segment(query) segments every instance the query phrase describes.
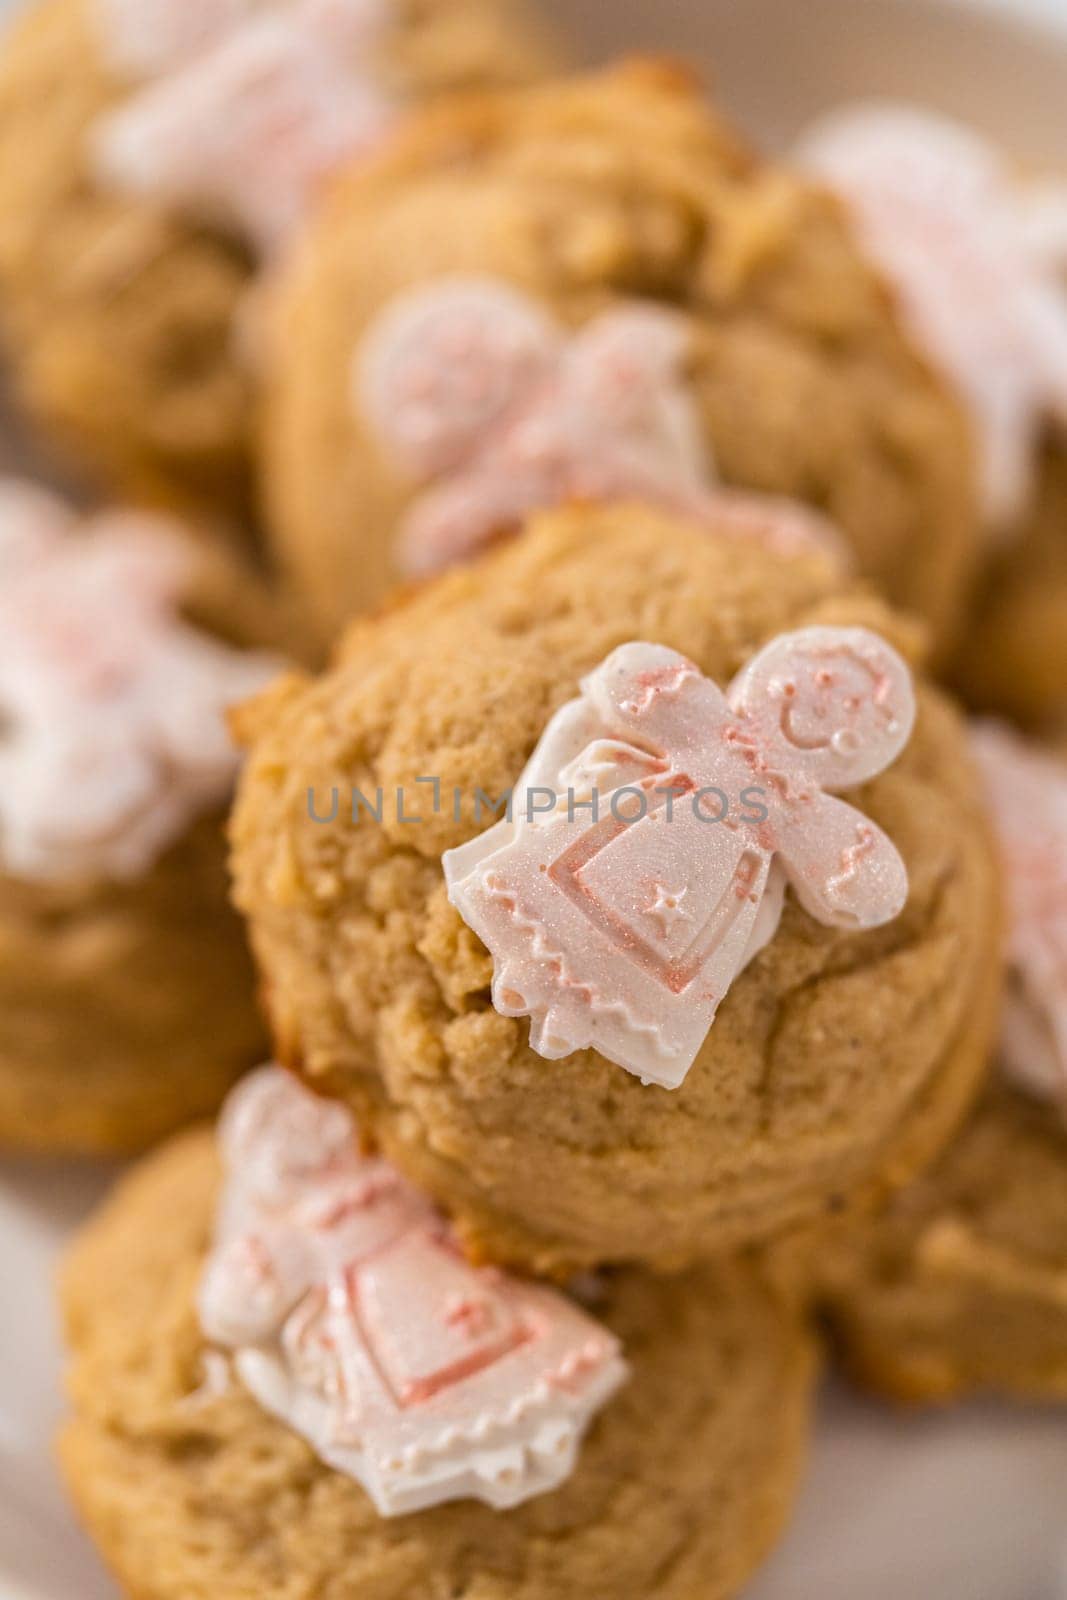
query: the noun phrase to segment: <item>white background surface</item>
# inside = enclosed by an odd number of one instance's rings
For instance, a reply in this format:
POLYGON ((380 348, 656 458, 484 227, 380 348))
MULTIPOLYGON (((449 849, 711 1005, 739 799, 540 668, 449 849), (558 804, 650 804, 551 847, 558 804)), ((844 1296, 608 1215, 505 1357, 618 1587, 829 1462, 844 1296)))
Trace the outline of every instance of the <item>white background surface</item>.
MULTIPOLYGON (((900 1418, 834 1387, 823 1400, 809 1479, 791 1532, 747 1600, 1067 1600, 1067 1414, 976 1405, 934 1417, 900 1418)), ((727 104, 770 141, 784 142, 815 110, 851 95, 878 93, 924 99, 985 125, 1024 157, 1067 168, 1067 0, 545 0, 548 9, 569 20, 592 56, 615 46, 665 48, 702 56, 727 104)), ((107 1173, 5 1161, 0 1173, 0 1600, 113 1600, 116 1593, 69 1516, 52 1465, 49 1441, 62 1408, 51 1274, 63 1240, 107 1185, 107 1173)))

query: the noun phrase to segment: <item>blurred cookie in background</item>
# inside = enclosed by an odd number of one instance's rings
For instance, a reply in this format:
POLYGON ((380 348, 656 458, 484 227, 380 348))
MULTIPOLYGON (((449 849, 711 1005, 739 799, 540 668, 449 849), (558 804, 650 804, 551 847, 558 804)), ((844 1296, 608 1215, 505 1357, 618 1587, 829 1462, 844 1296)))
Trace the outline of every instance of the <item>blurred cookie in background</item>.
POLYGON ((35 1150, 116 1151, 140 1148, 183 1121, 212 1109, 234 1077, 255 1060, 263 1038, 243 929, 228 904, 223 817, 238 762, 225 722, 228 707, 268 681, 280 668, 273 603, 251 576, 167 517, 111 510, 81 520, 58 497, 16 480, 2 480, 0 492, 0 1142, 35 1150))
POLYGON ((1007 952, 1008 983, 998 1064, 983 1101, 937 1165, 897 1197, 880 1222, 823 1263, 824 1288, 846 1361, 864 1381, 900 1399, 930 1402, 986 1391, 1067 1401, 1067 817, 1067 762, 999 728, 981 727, 974 740, 997 822, 1007 873, 1011 919, 1007 952))
POLYGON ((800 163, 842 195, 855 220, 859 242, 885 275, 901 314, 932 362, 955 387, 970 417, 986 532, 986 555, 953 676, 976 706, 1040 725, 1067 718, 1067 183, 1021 173, 977 132, 931 112, 900 104, 847 107, 811 129, 799 148, 800 163))
POLYGON ((0 45, 0 320, 20 400, 40 422, 118 492, 243 513, 249 506, 249 434, 255 352, 241 351, 240 315, 249 287, 280 250, 334 164, 378 145, 409 105, 454 88, 524 79, 543 71, 551 53, 518 0, 137 0, 39 0, 17 18, 0 45))
POLYGON ((758 161, 708 107, 699 84, 676 65, 646 61, 525 91, 474 96, 417 115, 377 159, 340 179, 275 284, 266 353, 263 452, 266 509, 275 551, 328 639, 355 612, 376 602, 397 578, 418 578, 472 556, 535 510, 568 501, 643 500, 684 516, 712 521, 721 488, 786 499, 811 516, 891 598, 924 616, 942 653, 962 615, 981 542, 967 420, 956 395, 917 352, 833 198, 783 169, 758 161))

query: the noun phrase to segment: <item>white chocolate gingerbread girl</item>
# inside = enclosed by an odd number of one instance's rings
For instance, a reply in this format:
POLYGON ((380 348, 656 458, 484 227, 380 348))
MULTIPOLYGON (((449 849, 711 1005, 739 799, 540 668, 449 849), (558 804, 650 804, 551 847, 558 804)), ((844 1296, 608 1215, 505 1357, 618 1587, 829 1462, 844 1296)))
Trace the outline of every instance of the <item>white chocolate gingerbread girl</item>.
POLYGON ((841 194, 857 218, 863 240, 892 283, 916 337, 959 390, 974 419, 986 513, 993 530, 1009 529, 1025 512, 1032 493, 1037 446, 1047 423, 1067 428, 1067 186, 1022 181, 991 145, 971 130, 944 117, 904 105, 874 103, 843 109, 813 127, 799 145, 799 160, 841 194))
POLYGON ((811 628, 776 638, 749 663, 725 694, 676 651, 643 642, 619 647, 582 683, 582 694, 553 717, 516 789, 511 817, 442 858, 451 901, 493 954, 493 1006, 507 1016, 531 1016, 530 1045, 550 1059, 590 1046, 646 1081, 673 1088, 683 1081, 730 985, 777 929, 786 882, 809 914, 825 924, 860 930, 895 918, 907 898, 907 872, 893 844, 875 824, 831 792, 863 783, 891 763, 909 739, 915 712, 909 669, 886 641, 864 629, 811 628))
POLYGON ((1067 1114, 1067 762, 1026 742, 1005 727, 982 722, 973 729, 972 741, 993 817, 1004 866, 1008 900, 1008 983, 1002 1017, 1001 1052, 1007 1074, 1023 1088, 1058 1103, 1067 1114))
POLYGON ((360 1155, 353 1120, 342 1106, 313 1096, 280 1068, 263 1068, 232 1093, 219 1132, 227 1173, 214 1246, 201 1283, 200 1316, 206 1337, 233 1353, 237 1375, 262 1405, 307 1438, 324 1462, 360 1481, 383 1516, 396 1515, 467 1495, 504 1509, 555 1486, 572 1471, 582 1432, 627 1376, 617 1341, 563 1293, 466 1263, 439 1215, 387 1162, 360 1155))
POLYGON ((274 251, 300 222, 324 177, 346 159, 376 145, 400 113, 397 97, 383 85, 375 59, 388 12, 385 0, 197 0, 119 0, 98 0, 100 34, 115 65, 150 80, 96 126, 92 140, 92 163, 99 181, 120 191, 160 201, 243 233, 261 253, 274 251))
POLYGON ((203 811, 223 798, 236 773, 238 758, 225 724, 226 707, 261 688, 280 666, 273 657, 231 649, 190 625, 179 613, 189 554, 167 519, 139 513, 99 514, 82 528, 57 498, 22 484, 0 484, 0 864, 13 876, 38 879, 138 876, 203 811))
POLYGON ((398 535, 398 564, 408 576, 421 577, 476 554, 494 535, 515 530, 532 511, 571 500, 640 499, 699 521, 714 521, 718 533, 758 539, 787 553, 817 549, 837 564, 844 564, 844 543, 829 522, 798 504, 718 488, 687 378, 689 336, 682 318, 660 307, 635 301, 604 312, 571 334, 526 294, 492 276, 447 278, 398 296, 375 321, 362 343, 353 367, 353 401, 394 463, 420 489, 398 535))

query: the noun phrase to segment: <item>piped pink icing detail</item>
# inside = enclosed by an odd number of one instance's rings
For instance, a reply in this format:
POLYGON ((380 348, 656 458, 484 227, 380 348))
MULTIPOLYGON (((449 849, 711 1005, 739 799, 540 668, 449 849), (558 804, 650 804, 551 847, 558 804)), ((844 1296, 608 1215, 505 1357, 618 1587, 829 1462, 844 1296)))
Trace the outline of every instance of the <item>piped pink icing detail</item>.
POLYGON ((224 726, 225 707, 261 687, 279 666, 270 658, 229 649, 186 624, 177 613, 186 578, 186 553, 173 525, 163 518, 134 513, 97 515, 81 529, 61 501, 25 485, 0 483, 0 857, 5 872, 29 879, 138 876, 205 809, 223 798, 236 772, 237 756, 224 726))
POLYGON ((291 0, 291 4, 245 8, 245 21, 219 31, 216 43, 151 83, 98 123, 92 138, 93 165, 100 180, 115 189, 186 209, 242 232, 263 252, 274 251, 299 224, 323 179, 347 159, 375 146, 398 116, 398 101, 378 80, 372 62, 384 16, 384 0, 291 0))
POLYGON ((687 381, 688 337, 683 319, 661 307, 636 302, 602 313, 577 332, 567 333, 535 301, 501 279, 471 277, 447 279, 399 296, 376 320, 360 348, 353 373, 354 401, 402 472, 424 487, 406 516, 400 534, 399 563, 408 576, 423 576, 469 557, 497 533, 513 531, 532 511, 572 500, 643 499, 697 520, 713 522, 721 534, 758 539, 788 553, 819 551, 839 565, 845 564, 845 543, 826 519, 789 502, 719 489, 687 381))
POLYGON ((838 191, 852 209, 871 254, 892 281, 915 333, 929 354, 958 387, 973 416, 980 447, 985 506, 993 527, 1011 526, 1025 511, 1032 493, 1035 455, 1043 427, 1051 420, 1067 427, 1067 186, 1019 182, 996 150, 968 129, 935 114, 901 106, 873 104, 843 110, 813 127, 799 147, 799 160, 838 191))
POLYGON ((1006 1071, 1021 1086, 1067 1109, 1067 764, 999 725, 980 723, 973 729, 972 744, 981 770, 1005 866, 1009 908, 1008 989, 1003 1013, 1001 1047, 1006 1071))
POLYGON ((265 1408, 305 1437, 324 1462, 360 1482, 383 1517, 403 1514, 456 1498, 473 1497, 504 1509, 559 1485, 573 1470, 581 1437, 589 1421, 625 1379, 626 1370, 617 1340, 563 1293, 466 1263, 439 1214, 386 1162, 360 1155, 353 1121, 341 1106, 314 1098, 279 1068, 263 1068, 233 1090, 221 1121, 220 1142, 226 1174, 214 1245, 201 1282, 199 1305, 205 1337, 234 1353, 236 1375, 265 1408))
POLYGON ((683 1081, 734 978, 775 934, 787 881, 808 913, 825 924, 860 930, 895 918, 907 900, 907 870, 893 845, 877 826, 830 792, 863 783, 891 763, 909 739, 915 711, 909 669, 885 641, 864 629, 813 628, 779 637, 757 655, 724 693, 682 656, 662 646, 636 642, 616 649, 581 685, 581 695, 553 716, 515 790, 511 816, 443 858, 450 900, 493 955, 493 1004, 503 1015, 531 1017, 530 1046, 550 1060, 590 1046, 647 1082, 674 1089, 683 1081))

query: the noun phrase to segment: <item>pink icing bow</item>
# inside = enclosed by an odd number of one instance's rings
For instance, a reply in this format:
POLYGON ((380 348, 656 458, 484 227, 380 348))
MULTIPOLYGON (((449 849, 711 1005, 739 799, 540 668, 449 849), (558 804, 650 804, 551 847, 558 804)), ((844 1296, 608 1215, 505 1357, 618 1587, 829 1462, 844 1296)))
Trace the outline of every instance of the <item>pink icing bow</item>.
POLYGON ((237 757, 224 724, 226 706, 261 687, 279 666, 270 658, 230 650, 181 621, 178 609, 186 579, 187 555, 168 520, 139 513, 97 516, 82 531, 61 501, 20 484, 0 484, 0 825, 0 861, 16 877, 52 879, 96 874, 120 878, 138 875, 202 810, 222 799, 236 772, 237 757))
POLYGON ((434 1208, 384 1161, 359 1155, 353 1121, 340 1105, 314 1098, 279 1068, 265 1068, 247 1078, 230 1096, 219 1131, 227 1175, 215 1244, 201 1284, 200 1311, 206 1337, 235 1351, 236 1374, 262 1405, 308 1439, 323 1461, 361 1482, 382 1516, 397 1515, 468 1495, 503 1509, 556 1486, 571 1473, 585 1425, 627 1376, 616 1340, 562 1293, 466 1263, 434 1208))
POLYGON ((500 279, 471 277, 446 280, 401 296, 377 320, 364 341, 354 369, 355 401, 403 472, 427 487, 406 515, 400 538, 399 563, 408 576, 424 576, 472 555, 496 533, 514 531, 531 511, 576 499, 622 498, 649 501, 697 520, 715 519, 719 532, 763 539, 789 553, 817 549, 839 564, 845 555, 840 535, 823 517, 788 502, 716 490, 698 416, 686 379, 688 338, 683 319, 657 306, 635 303, 605 312, 573 335, 556 325, 536 302, 500 279))
POLYGON ((371 61, 386 16, 383 0, 289 0, 289 4, 220 4, 216 15, 201 1, 202 16, 190 20, 189 32, 203 43, 175 49, 176 70, 164 73, 99 123, 93 141, 94 165, 101 180, 117 189, 186 208, 244 232, 263 253, 273 251, 297 227, 322 179, 349 157, 369 149, 381 139, 397 117, 397 101, 376 80, 371 61))
POLYGON ((1025 511, 1032 491, 1034 458, 1042 427, 1049 418, 1067 427, 1067 187, 1019 183, 994 149, 973 132, 942 117, 901 106, 862 105, 834 114, 812 130, 800 145, 800 159, 839 192, 853 210, 871 253, 893 282, 917 336, 960 391, 972 414, 978 435, 986 510, 995 529, 1014 523, 1025 511))
POLYGON ((581 695, 553 716, 517 786, 509 818, 443 858, 450 899, 494 957, 493 1004, 505 1016, 531 1016, 530 1046, 551 1060, 589 1046, 646 1081, 674 1089, 683 1081, 734 978, 776 933, 787 880, 807 912, 828 926, 870 928, 897 916, 907 897, 906 867, 886 834, 851 806, 825 792, 859 785, 889 765, 909 739, 915 708, 908 668, 886 642, 864 629, 813 628, 779 637, 756 656, 725 693, 673 650, 642 642, 619 647, 583 682, 581 695))
POLYGON ((995 724, 977 724, 971 740, 983 776, 1006 871, 1009 904, 1008 987, 1002 1021, 1001 1049, 1007 1073, 1023 1087, 1067 1108, 1067 764, 995 724))

